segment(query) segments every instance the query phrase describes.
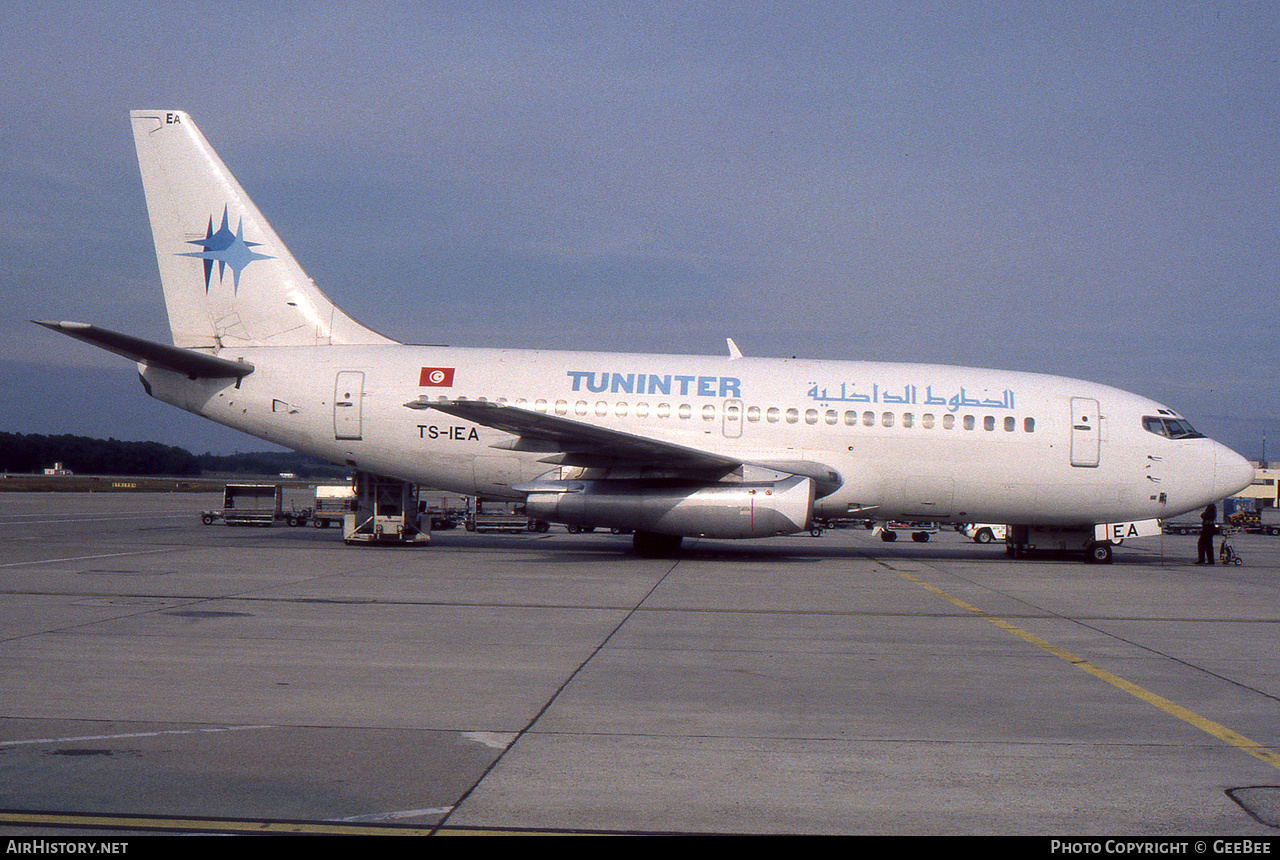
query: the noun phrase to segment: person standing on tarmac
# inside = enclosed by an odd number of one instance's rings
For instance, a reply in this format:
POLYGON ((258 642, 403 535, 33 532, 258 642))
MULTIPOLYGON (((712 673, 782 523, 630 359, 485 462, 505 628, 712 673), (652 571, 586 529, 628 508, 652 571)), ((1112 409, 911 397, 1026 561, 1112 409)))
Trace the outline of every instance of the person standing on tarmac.
POLYGON ((1202 525, 1198 542, 1198 557, 1197 564, 1214 564, 1214 556, 1213 539, 1217 530, 1216 525, 1216 504, 1209 504, 1201 514, 1202 525))

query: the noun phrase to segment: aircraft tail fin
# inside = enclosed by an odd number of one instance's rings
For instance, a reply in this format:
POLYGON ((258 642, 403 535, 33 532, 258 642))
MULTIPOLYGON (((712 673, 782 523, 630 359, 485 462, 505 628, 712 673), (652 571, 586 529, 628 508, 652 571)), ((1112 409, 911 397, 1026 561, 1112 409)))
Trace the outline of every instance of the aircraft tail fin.
POLYGON ((216 350, 241 346, 284 346, 393 343, 357 322, 334 305, 308 277, 186 113, 180 111, 136 110, 130 114, 173 340, 177 347, 216 350))

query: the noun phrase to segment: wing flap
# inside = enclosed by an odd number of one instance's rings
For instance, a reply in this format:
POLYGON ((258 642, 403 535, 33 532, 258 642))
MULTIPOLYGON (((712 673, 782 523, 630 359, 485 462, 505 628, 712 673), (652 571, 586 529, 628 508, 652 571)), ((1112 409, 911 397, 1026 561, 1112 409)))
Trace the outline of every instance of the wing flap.
POLYGON ((653 438, 602 427, 569 418, 486 401, 433 400, 423 397, 403 405, 415 409, 432 409, 510 434, 517 438, 495 444, 500 449, 547 454, 539 460, 550 465, 577 466, 588 468, 655 470, 675 472, 682 476, 718 480, 736 471, 744 480, 750 472, 762 470, 811 478, 820 495, 827 495, 841 485, 842 479, 836 471, 824 464, 809 460, 766 457, 748 459, 705 451, 653 438))
POLYGON ((609 464, 651 465, 698 470, 728 472, 742 466, 741 459, 704 451, 652 438, 600 427, 571 419, 485 401, 433 401, 421 399, 404 404, 407 408, 436 410, 519 437, 515 442, 501 447, 513 450, 527 450, 551 454, 545 461, 566 465, 602 465, 609 464))

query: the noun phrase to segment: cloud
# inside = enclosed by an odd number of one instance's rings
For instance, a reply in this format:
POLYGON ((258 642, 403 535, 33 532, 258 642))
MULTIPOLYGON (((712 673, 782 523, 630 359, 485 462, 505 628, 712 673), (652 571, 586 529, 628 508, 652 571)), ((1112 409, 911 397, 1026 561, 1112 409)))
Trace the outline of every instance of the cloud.
MULTIPOLYGON (((1275 319, 1277 259, 1277 11, 1266 5, 1128 6, 1013 4, 968 9, 940 3, 908 6, 657 4, 418 5, 354 2, 285 7, 206 3, 171 7, 126 3, 80 9, 21 3, 10 16, 0 93, 0 295, 14 315, 0 327, 11 360, 41 349, 24 320, 59 315, 159 337, 167 330, 125 114, 132 107, 187 108, 318 284, 361 321, 400 338, 486 345, 718 352, 727 334, 758 353, 995 364, 1131 383, 1137 389, 1222 387, 1259 396, 1275 379, 1264 320, 1275 319)), ((73 426, 80 419, 62 403, 36 404, 73 426)), ((76 362, 65 346, 44 347, 51 362, 76 362)))

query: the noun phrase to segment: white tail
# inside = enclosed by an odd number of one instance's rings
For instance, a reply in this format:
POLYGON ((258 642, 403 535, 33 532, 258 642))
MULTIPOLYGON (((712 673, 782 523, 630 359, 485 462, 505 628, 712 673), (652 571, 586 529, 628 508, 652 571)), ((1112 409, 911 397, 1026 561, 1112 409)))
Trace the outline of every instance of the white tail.
POLYGON ((174 345, 181 347, 216 350, 241 346, 283 346, 393 343, 340 311, 310 280, 186 113, 178 111, 137 110, 130 113, 174 345))

